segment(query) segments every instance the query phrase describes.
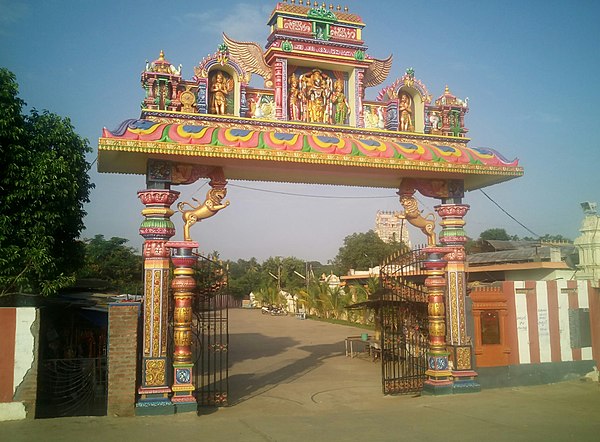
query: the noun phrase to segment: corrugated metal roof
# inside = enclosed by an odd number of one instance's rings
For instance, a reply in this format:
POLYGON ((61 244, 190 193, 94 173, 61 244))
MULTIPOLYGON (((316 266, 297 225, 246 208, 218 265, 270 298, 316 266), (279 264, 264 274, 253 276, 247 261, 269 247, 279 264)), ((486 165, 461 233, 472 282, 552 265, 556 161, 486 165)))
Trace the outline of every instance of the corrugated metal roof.
MULTIPOLYGON (((510 263, 521 262, 544 261, 550 261, 550 246, 537 246, 539 247, 518 248, 510 250, 505 250, 494 252, 486 252, 468 255, 467 260, 470 265, 479 265, 495 263, 510 263)), ((571 245, 559 246, 562 261, 577 250, 575 246, 571 245)))
POLYGON ((521 240, 517 241, 495 240, 485 240, 485 242, 489 244, 495 251, 512 250, 534 247, 535 245, 539 245, 539 242, 533 241, 523 241, 521 240))

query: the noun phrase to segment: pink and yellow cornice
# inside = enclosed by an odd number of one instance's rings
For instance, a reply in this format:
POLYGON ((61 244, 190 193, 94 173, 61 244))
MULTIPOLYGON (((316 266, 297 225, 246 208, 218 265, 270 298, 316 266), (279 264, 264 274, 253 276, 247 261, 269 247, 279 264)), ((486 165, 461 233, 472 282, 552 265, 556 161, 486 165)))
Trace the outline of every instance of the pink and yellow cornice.
POLYGON ((466 191, 518 177, 524 173, 517 160, 509 161, 493 150, 468 147, 465 139, 460 140, 453 137, 420 137, 400 132, 377 132, 364 130, 293 124, 268 124, 246 119, 208 119, 204 121, 173 121, 127 120, 115 131, 104 130, 98 146, 99 160, 99 171, 142 174, 146 172, 146 159, 165 159, 180 163, 202 164, 226 168, 227 179, 250 179, 356 185, 376 187, 397 187, 404 177, 463 179, 466 191))
POLYGON ((348 133, 338 131, 312 130, 308 128, 301 130, 288 124, 284 127, 253 126, 242 121, 238 124, 217 122, 171 123, 146 120, 130 120, 125 122, 115 131, 104 130, 99 142, 99 153, 102 158, 102 152, 124 152, 160 156, 181 156, 202 158, 271 161, 320 165, 347 166, 416 171, 439 172, 459 176, 472 175, 494 175, 508 179, 522 175, 523 171, 516 160, 508 161, 494 150, 468 147, 465 142, 455 142, 438 138, 428 142, 405 138, 402 133, 390 133, 376 137, 370 132, 355 131, 348 133))

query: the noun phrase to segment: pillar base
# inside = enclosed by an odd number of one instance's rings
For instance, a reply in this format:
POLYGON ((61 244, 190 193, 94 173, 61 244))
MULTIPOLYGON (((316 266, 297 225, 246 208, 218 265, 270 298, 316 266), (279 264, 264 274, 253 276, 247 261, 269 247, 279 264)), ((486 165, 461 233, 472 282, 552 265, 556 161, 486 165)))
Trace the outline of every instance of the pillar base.
POLYGON ((445 395, 453 393, 453 382, 450 380, 437 381, 433 380, 425 380, 423 387, 422 394, 427 395, 445 395))
POLYGON ((167 397, 167 399, 162 401, 157 401, 147 400, 136 402, 135 413, 136 416, 163 415, 170 415, 175 413, 175 408, 174 404, 170 402, 167 397))
POLYGON ((193 401, 195 402, 181 402, 174 403, 175 412, 176 414, 185 413, 189 413, 194 412, 195 414, 198 410, 198 406, 197 402, 193 401))
POLYGON ((468 393, 475 393, 481 391, 481 386, 476 378, 477 378, 477 373, 472 370, 466 370, 464 371, 453 371, 452 374, 454 378, 453 387, 453 391, 455 394, 468 393))

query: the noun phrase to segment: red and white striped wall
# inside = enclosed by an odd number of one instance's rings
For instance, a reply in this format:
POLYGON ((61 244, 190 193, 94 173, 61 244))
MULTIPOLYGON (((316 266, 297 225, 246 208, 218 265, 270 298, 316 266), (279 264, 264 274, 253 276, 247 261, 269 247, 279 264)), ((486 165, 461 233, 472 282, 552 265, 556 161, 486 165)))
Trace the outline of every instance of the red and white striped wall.
POLYGON ((505 281, 503 289, 508 298, 507 333, 509 344, 512 349, 509 365, 555 362, 598 360, 599 355, 595 355, 592 346, 580 348, 571 348, 571 333, 569 319, 569 309, 585 308, 589 309, 592 338, 597 348, 599 337, 594 335, 598 330, 594 323, 600 319, 594 317, 598 309, 598 293, 588 281, 572 281, 558 280, 554 281, 505 281))
POLYGON ((0 308, 0 421, 22 419, 26 417, 25 405, 21 402, 13 401, 17 389, 24 380, 27 373, 32 367, 35 360, 34 350, 36 337, 32 333, 31 328, 36 319, 36 309, 31 307, 22 308, 0 308))

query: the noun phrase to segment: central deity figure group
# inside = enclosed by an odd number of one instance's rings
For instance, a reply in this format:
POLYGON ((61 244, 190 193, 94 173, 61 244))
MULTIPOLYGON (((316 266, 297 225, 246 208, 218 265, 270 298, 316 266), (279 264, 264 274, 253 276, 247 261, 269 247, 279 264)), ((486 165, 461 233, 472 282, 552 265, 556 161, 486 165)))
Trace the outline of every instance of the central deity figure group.
POLYGON ((335 81, 329 76, 317 68, 302 74, 298 77, 293 73, 289 80, 289 116, 290 120, 302 121, 312 123, 339 124, 346 124, 350 111, 347 98, 344 93, 344 81, 338 77, 335 81))

